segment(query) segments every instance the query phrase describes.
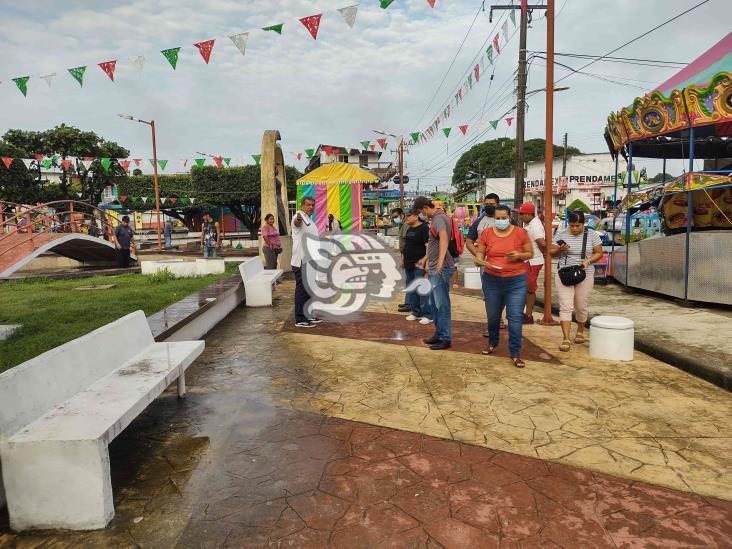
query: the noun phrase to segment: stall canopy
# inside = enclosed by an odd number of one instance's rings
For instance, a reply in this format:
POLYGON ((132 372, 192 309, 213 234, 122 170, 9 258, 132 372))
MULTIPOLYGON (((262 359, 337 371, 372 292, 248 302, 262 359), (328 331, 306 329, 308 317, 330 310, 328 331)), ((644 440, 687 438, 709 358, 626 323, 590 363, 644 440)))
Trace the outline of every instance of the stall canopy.
POLYGON ((314 214, 318 231, 322 233, 326 229, 328 213, 333 214, 341 223, 343 230, 348 232, 361 230, 361 215, 362 185, 368 183, 377 183, 379 178, 358 167, 343 163, 330 163, 313 170, 297 180, 297 206, 299 210, 303 197, 309 196, 315 199, 315 209, 314 214))
POLYGON ((694 125, 695 143, 694 158, 732 158, 732 73, 732 31, 710 49, 651 92, 634 100, 632 105, 610 114, 605 132, 605 137, 613 157, 629 143, 633 143, 633 156, 651 158, 689 158, 689 126, 694 125))

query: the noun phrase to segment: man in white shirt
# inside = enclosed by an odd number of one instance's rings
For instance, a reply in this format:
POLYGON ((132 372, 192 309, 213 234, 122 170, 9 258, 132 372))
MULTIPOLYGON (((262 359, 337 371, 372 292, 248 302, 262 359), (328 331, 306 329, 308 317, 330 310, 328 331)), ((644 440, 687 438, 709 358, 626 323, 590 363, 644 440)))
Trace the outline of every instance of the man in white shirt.
POLYGON ((310 318, 306 315, 304 310, 310 296, 302 279, 302 269, 305 256, 305 243, 306 233, 318 238, 319 234, 315 223, 311 218, 315 203, 312 197, 307 196, 302 199, 301 208, 293 217, 291 222, 292 232, 292 247, 291 266, 296 279, 295 300, 295 318, 296 326, 302 328, 312 328, 322 321, 316 318, 310 318))
POLYGON ((524 228, 528 233, 532 243, 534 255, 528 262, 527 277, 527 286, 526 305, 523 324, 534 324, 533 311, 536 300, 536 293, 538 286, 538 276, 544 264, 544 253, 546 249, 545 231, 541 220, 535 215, 536 211, 534 205, 530 203, 523 203, 519 209, 519 217, 524 224, 524 228))

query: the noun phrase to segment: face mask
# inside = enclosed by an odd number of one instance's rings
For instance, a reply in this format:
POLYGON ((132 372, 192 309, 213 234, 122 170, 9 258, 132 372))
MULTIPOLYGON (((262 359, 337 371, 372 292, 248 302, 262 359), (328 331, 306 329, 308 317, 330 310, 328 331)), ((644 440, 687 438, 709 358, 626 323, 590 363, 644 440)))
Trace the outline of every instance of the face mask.
POLYGON ((402 223, 402 222, 401 218, 394 218, 393 220, 395 225, 401 225, 402 223))
POLYGON ((508 219, 499 219, 495 220, 495 226, 500 230, 506 230, 510 225, 510 220, 508 219))
POLYGON ((484 206, 484 212, 486 215, 490 217, 494 217, 496 209, 496 205, 488 205, 484 206))
POLYGON ((428 218, 423 214, 421 212, 418 216, 418 218, 422 221, 427 221, 428 218))

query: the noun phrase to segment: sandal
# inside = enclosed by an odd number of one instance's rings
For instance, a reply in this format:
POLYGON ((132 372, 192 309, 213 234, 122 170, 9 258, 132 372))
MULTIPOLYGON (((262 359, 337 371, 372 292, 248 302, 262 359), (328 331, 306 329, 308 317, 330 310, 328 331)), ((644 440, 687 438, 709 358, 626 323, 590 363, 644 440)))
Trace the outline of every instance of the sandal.
POLYGON ((501 319, 499 328, 502 329, 507 329, 507 325, 505 321, 501 319))
POLYGON ((584 344, 586 340, 585 341, 584 334, 582 334, 578 333, 575 338, 574 342, 576 343, 574 344, 584 344))
POLYGON ((564 340, 560 346, 559 345, 559 350, 563 352, 567 352, 570 350, 571 346, 571 342, 568 340, 564 340))
POLYGON ((491 355, 495 350, 497 346, 498 345, 489 345, 486 349, 481 352, 484 355, 491 355))
POLYGON ((512 361, 513 361, 515 367, 519 368, 523 368, 525 367, 525 363, 524 362, 521 358, 517 357, 512 357, 512 361))

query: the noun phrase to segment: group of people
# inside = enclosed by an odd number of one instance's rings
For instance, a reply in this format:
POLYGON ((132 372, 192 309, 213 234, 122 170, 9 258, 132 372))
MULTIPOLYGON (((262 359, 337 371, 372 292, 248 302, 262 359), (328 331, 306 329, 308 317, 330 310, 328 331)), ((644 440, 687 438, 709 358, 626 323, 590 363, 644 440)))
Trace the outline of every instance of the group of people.
MULTIPOLYGON (((483 354, 491 355, 499 344, 501 329, 508 328, 508 351, 515 366, 523 369, 525 364, 521 357, 522 325, 535 323, 532 314, 535 303, 539 275, 544 265, 544 254, 547 248, 544 227, 532 204, 523 204, 518 212, 524 227, 517 226, 511 219, 511 208, 501 204, 497 194, 490 194, 485 197, 482 215, 470 225, 465 246, 473 256, 475 265, 482 267, 481 282, 487 319, 487 329, 484 335, 489 341, 483 354), (507 324, 501 320, 505 309, 507 324)), ((456 271, 456 237, 453 224, 445 212, 426 197, 418 197, 405 217, 400 209, 394 210, 396 224, 403 215, 406 226, 400 233, 401 260, 407 285, 417 277, 423 276, 429 279, 432 292, 427 297, 410 292, 406 303, 399 306, 400 312, 410 312, 406 320, 435 325, 434 335, 424 340, 434 351, 451 347, 451 314, 450 291, 456 271)), ((563 337, 559 350, 568 352, 571 347, 571 322, 573 312, 579 325, 573 343, 584 344, 584 326, 588 316, 588 302, 594 279, 593 264, 603 258, 602 242, 598 233, 586 227, 583 211, 569 213, 567 228, 557 231, 548 247, 551 257, 559 257, 559 265, 555 280, 560 303, 560 321, 563 337), (562 280, 559 270, 578 268, 584 273, 573 280, 562 280)))

